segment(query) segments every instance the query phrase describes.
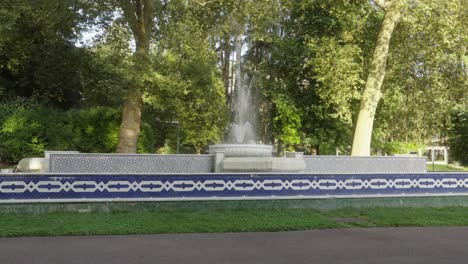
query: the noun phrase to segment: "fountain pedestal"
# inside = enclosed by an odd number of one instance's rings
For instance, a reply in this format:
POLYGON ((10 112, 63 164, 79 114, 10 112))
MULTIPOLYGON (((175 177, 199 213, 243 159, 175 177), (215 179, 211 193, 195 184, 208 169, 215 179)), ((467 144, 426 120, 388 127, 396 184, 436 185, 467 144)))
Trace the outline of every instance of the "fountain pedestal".
POLYGON ((272 157, 272 146, 268 145, 252 144, 221 144, 219 145, 213 145, 209 147, 209 153, 215 155, 215 172, 300 172, 305 170, 305 163, 301 153, 291 154, 287 154, 286 157, 272 157))

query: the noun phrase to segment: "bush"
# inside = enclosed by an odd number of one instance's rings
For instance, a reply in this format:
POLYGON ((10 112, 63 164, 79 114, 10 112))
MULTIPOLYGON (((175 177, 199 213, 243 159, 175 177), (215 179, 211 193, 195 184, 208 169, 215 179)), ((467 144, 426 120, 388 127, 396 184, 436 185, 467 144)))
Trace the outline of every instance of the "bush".
MULTIPOLYGON (((118 144, 118 137, 121 118, 121 110, 107 107, 91 107, 93 108, 68 110, 67 115, 67 130, 71 131, 73 145, 75 150, 87 153, 108 153, 115 152, 118 144)), ((154 134, 151 126, 144 122, 141 122, 141 133, 138 142, 138 153, 149 153, 153 152, 154 146, 154 134)))
POLYGON ((452 116, 452 122, 454 125, 449 132, 449 142, 448 140, 449 148, 449 154, 452 159, 459 162, 461 165, 468 166, 468 112, 460 113, 452 116))
POLYGON ((156 141, 155 140, 155 136, 153 128, 148 123, 144 122, 142 122, 140 127, 141 129, 141 133, 139 137, 138 142, 137 149, 138 153, 154 153, 155 151, 155 145, 156 141))
MULTIPOLYGON (((67 111, 67 128, 70 132, 74 148, 76 150, 87 153, 110 153, 116 151, 118 143, 118 137, 121 118, 121 110, 107 107, 93 107, 85 109, 75 109, 67 111)), ((154 134, 151 126, 144 122, 141 123, 141 133, 138 142, 138 153, 149 153, 153 152, 154 146, 154 134)))
POLYGON ((385 153, 389 155, 402 154, 407 154, 411 152, 417 152, 421 148, 424 146, 416 143, 408 142, 410 143, 404 142, 399 142, 395 141, 393 142, 388 142, 384 144, 383 149, 385 153))
POLYGON ((66 132, 63 128, 64 124, 63 112, 57 109, 38 104, 36 101, 14 100, 10 102, 0 104, 0 122, 1 126, 0 133, 0 159, 3 161, 16 162, 25 157, 40 156, 49 146, 57 148, 67 149, 70 145, 66 139, 66 132))
POLYGON ((107 153, 115 151, 118 142, 118 138, 120 119, 120 112, 115 109, 104 107, 92 107, 94 108, 82 109, 75 109, 69 110, 66 114, 66 130, 68 130, 71 136, 70 139, 75 150, 88 153, 107 153))
MULTIPOLYGON (((77 150, 81 152, 96 153, 106 153, 115 152, 118 142, 118 137, 120 122, 121 110, 107 107, 95 107, 83 109, 73 109, 66 111, 48 106, 29 100, 19 99, 0 103, 0 160, 6 162, 17 162, 21 159, 26 157, 43 156, 44 150, 77 150)), ((154 151, 154 133, 152 127, 142 121, 141 130, 141 135, 138 142, 138 153, 150 153, 154 151)))

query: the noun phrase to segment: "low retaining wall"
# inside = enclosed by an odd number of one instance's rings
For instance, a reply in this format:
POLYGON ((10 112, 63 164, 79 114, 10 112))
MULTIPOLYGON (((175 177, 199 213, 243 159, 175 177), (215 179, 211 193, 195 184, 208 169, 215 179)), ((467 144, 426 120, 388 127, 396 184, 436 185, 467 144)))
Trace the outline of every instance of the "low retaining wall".
POLYGON ((142 201, 236 200, 275 199, 341 198, 384 197, 437 196, 461 196, 468 195, 468 173, 425 173, 421 174, 343 174, 331 175, 297 174, 172 174, 149 175, 135 174, 100 174, 96 175, 88 174, 48 174, 44 175, 28 174, 8 174, 0 175, 0 203, 62 202, 142 201))
POLYGON ((425 208, 464 207, 468 207, 468 196, 426 196, 424 197, 383 197, 361 198, 339 198, 317 199, 293 199, 259 200, 221 200, 199 201, 173 201, 111 202, 94 202, 40 203, 0 203, 0 214, 17 213, 25 213, 38 214, 58 212, 77 212, 81 213, 94 212, 152 212, 161 211, 165 212, 170 211, 193 211, 227 209, 231 210, 248 209, 279 209, 283 208, 333 210, 341 208, 398 207, 425 208))
POLYGON ((305 173, 322 173, 326 174, 333 173, 410 173, 424 173, 427 171, 426 166, 426 157, 407 157, 385 156, 360 157, 348 156, 304 156, 304 160, 306 165, 305 173))
POLYGON ((189 155, 179 154, 175 155, 135 154, 93 154, 86 153, 82 154, 50 154, 49 172, 54 173, 209 173, 214 171, 214 155, 189 155))
MULTIPOLYGON (((132 154, 94 154, 82 153, 78 154, 68 153, 50 153, 49 172, 54 173, 209 173, 214 172, 215 160, 214 155, 160 155, 150 154, 146 155, 132 154)), ((340 156, 304 156, 306 167, 304 173, 325 174, 374 173, 426 173, 426 157, 395 157, 391 156, 381 157, 362 157, 340 156)))

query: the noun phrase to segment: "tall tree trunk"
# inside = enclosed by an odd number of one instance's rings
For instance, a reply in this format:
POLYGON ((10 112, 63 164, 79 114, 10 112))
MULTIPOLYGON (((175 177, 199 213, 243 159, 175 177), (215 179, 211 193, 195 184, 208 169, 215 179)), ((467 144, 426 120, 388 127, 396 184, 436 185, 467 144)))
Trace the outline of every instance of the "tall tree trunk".
POLYGON ((231 36, 227 33, 225 33, 224 39, 223 60, 223 64, 222 71, 224 82, 225 90, 226 102, 228 103, 231 101, 229 100, 230 96, 229 92, 230 90, 230 81, 231 77, 230 70, 230 65, 231 45, 231 36))
POLYGON ((236 98, 238 95, 239 90, 237 89, 241 89, 242 85, 243 78, 241 69, 242 59, 241 51, 242 49, 242 38, 243 34, 241 33, 237 33, 234 38, 235 58, 235 66, 233 70, 233 76, 234 74, 235 78, 234 80, 233 78, 234 84, 232 87, 229 105, 231 111, 235 110, 234 103, 237 99, 236 98))
POLYGON ((240 89, 243 79, 241 66, 242 62, 242 39, 243 35, 244 34, 240 33, 236 35, 235 40, 236 61, 236 78, 235 83, 236 81, 235 88, 236 89, 240 89))
MULTIPOLYGON (((134 54, 134 65, 136 72, 142 74, 147 68, 149 60, 149 49, 152 30, 152 26, 154 15, 154 5, 153 0, 123 0, 119 2, 124 12, 124 16, 130 26, 134 36, 136 47, 134 54)), ((137 141, 140 134, 140 129, 142 105, 142 97, 144 88, 142 82, 138 80, 134 80, 128 87, 127 96, 124 105, 122 116, 122 120, 119 132, 119 141, 117 149, 117 153, 137 153, 137 141)), ((135 76, 135 78, 140 78, 140 76, 135 76)))
POLYGON ((382 96, 381 87, 384 79, 389 46, 392 34, 397 23, 401 16, 401 10, 398 4, 393 4, 390 2, 398 2, 396 1, 387 1, 386 12, 384 18, 377 40, 373 56, 360 105, 360 109, 354 133, 351 156, 370 156, 370 149, 374 118, 378 104, 382 96))
MULTIPOLYGON (((466 87, 468 87, 468 57, 467 46, 463 46, 463 52, 461 60, 462 60, 464 69, 465 80, 464 82, 466 87)), ((467 89, 464 89, 462 93, 462 97, 460 98, 465 98, 462 100, 463 108, 463 109, 466 113, 468 110, 468 93, 467 89)))
MULTIPOLYGON (((118 153, 137 153, 137 143, 140 132, 141 117, 143 88, 139 82, 135 81, 129 84, 127 95, 124 105, 122 116, 122 120, 119 132, 119 141, 117 149, 118 153)), ((143 48, 141 46, 149 46, 149 40, 143 40, 144 43, 139 43, 140 48, 137 49, 134 55, 135 63, 135 67, 139 68, 143 70, 145 64, 148 58, 149 49, 143 48)))

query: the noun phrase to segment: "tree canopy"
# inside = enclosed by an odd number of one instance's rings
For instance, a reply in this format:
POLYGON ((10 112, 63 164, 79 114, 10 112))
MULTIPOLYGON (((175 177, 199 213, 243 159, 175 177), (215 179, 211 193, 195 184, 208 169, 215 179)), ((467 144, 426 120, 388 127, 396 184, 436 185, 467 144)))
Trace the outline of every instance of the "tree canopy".
MULTIPOLYGON (((121 113, 114 122, 120 123, 119 144, 105 151, 138 152, 140 141, 151 137, 152 151, 145 147, 145 152, 174 153, 178 141, 180 153, 203 153, 209 144, 224 141, 232 116, 231 109, 236 87, 237 68, 241 70, 243 80, 250 82, 255 108, 250 112, 257 123, 258 140, 267 144, 274 144, 278 152, 293 150, 324 154, 342 153, 360 155, 394 152, 387 147, 392 141, 420 145, 429 143, 434 133, 449 138, 462 128, 460 115, 467 112, 468 62, 467 48, 468 38, 468 7, 464 0, 442 1, 378 0, 338 1, 316 0, 240 0, 161 0, 45 1, 12 0, 0 2, 0 95, 2 104, 24 102, 25 107, 50 107, 56 111, 77 111, 85 109, 112 109, 121 113)), ((44 148, 57 146, 47 140, 39 140, 44 148)))

